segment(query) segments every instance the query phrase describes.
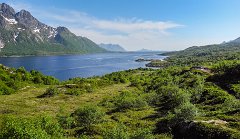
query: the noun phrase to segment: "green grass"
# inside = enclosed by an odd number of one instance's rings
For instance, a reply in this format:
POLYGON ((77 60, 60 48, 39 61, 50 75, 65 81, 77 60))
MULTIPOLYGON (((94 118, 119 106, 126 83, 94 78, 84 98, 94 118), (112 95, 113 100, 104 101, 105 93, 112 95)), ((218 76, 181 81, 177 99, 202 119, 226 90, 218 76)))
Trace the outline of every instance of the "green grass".
POLYGON ((62 94, 52 97, 42 98, 38 98, 38 96, 42 95, 45 91, 48 86, 35 87, 33 86, 25 90, 19 91, 18 93, 10 95, 1 95, 0 98, 0 114, 3 115, 10 114, 22 116, 33 116, 42 114, 46 114, 55 115, 62 108, 69 112, 73 111, 80 106, 87 103, 93 103, 97 104, 99 102, 105 97, 109 97, 114 96, 120 91, 124 89, 127 89, 128 84, 118 84, 111 86, 102 88, 92 93, 85 93, 81 95, 77 96, 62 94))
MULTIPOLYGON (((41 98, 37 97, 45 93, 48 86, 44 85, 38 86, 37 87, 31 86, 24 90, 18 91, 17 93, 10 95, 0 95, 0 119, 2 119, 1 117, 13 115, 13 116, 24 117, 34 117, 44 115, 49 115, 54 117, 62 111, 65 113, 71 113, 81 106, 89 104, 93 104, 100 105, 103 100, 107 98, 110 99, 116 97, 123 90, 134 90, 134 87, 129 87, 129 84, 116 84, 98 89, 91 93, 85 93, 78 96, 70 95, 63 93, 59 93, 61 94, 51 97, 41 98)), ((118 123, 123 123, 127 128, 129 133, 134 133, 137 129, 142 128, 147 128, 152 127, 152 129, 157 122, 152 119, 147 118, 155 113, 154 108, 148 106, 140 109, 127 110, 123 112, 117 112, 111 113, 110 111, 114 109, 112 108, 102 106, 103 111, 107 113, 104 117, 104 123, 97 124, 95 128, 96 132, 103 132, 104 129, 108 129, 109 126, 118 125, 118 123)), ((74 132, 75 128, 70 130, 66 130, 67 134, 69 134, 70 138, 74 138, 71 132, 74 132)), ((100 138, 102 137, 96 134, 92 138, 100 138)))

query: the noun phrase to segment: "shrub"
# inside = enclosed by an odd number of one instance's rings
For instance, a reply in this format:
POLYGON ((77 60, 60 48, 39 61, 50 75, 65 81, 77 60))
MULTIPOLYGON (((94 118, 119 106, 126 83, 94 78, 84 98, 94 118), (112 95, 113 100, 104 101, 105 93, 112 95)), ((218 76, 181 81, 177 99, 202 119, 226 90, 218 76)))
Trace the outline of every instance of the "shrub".
POLYGON ((15 90, 9 87, 4 83, 0 81, 0 95, 9 95, 14 93, 15 91, 15 90))
POLYGON ((97 106, 93 105, 86 105, 88 106, 84 106, 77 109, 72 115, 74 118, 77 125, 77 126, 89 128, 90 126, 98 123, 101 122, 104 115, 104 114, 101 109, 97 106))
POLYGON ((73 127, 74 125, 74 118, 69 116, 67 116, 57 115, 57 117, 58 121, 62 128, 67 129, 69 129, 73 127))
POLYGON ((59 84, 59 80, 56 79, 56 78, 49 76, 45 76, 43 79, 43 83, 46 85, 50 85, 59 84))
POLYGON ((91 93, 94 92, 94 87, 92 86, 85 86, 86 91, 87 93, 91 93))
POLYGON ((193 120, 194 118, 197 114, 197 108, 194 106, 196 105, 194 105, 189 102, 182 104, 178 107, 174 109, 174 112, 175 116, 173 118, 174 122, 189 121, 193 120))
POLYGON ((223 104, 221 105, 223 106, 222 109, 223 110, 227 112, 230 111, 236 110, 240 108, 240 100, 235 98, 236 97, 231 97, 233 96, 226 98, 223 104))
POLYGON ((43 82, 43 81, 41 77, 39 76, 37 76, 33 78, 33 83, 38 84, 44 83, 43 82))
POLYGON ((64 132, 59 123, 56 121, 51 117, 48 116, 44 116, 39 118, 40 120, 37 119, 38 124, 40 124, 42 129, 46 131, 49 135, 57 137, 59 137, 63 136, 63 132, 64 132))
POLYGON ((44 94, 39 97, 50 97, 58 95, 60 92, 58 88, 56 87, 50 86, 52 87, 47 88, 47 89, 44 94))
POLYGON ((108 129, 104 132, 103 137, 105 139, 129 139, 129 135, 127 131, 127 129, 124 125, 120 124, 110 129, 108 129))
POLYGON ((230 89, 235 92, 233 94, 236 98, 240 99, 240 84, 235 84, 231 85, 231 88, 230 89))
POLYGON ((55 121, 51 118, 49 117, 26 118, 12 117, 5 117, 1 126, 0 137, 2 139, 10 138, 23 139, 43 139, 58 138, 62 138, 63 136, 63 131, 57 122, 53 122, 55 121))
POLYGON ((116 110, 120 111, 128 109, 137 108, 141 108, 146 106, 147 104, 147 102, 143 100, 140 96, 137 96, 131 93, 132 92, 125 91, 123 92, 118 96, 117 97, 114 102, 116 107, 116 110))
POLYGON ((79 95, 83 94, 83 91, 79 89, 73 88, 75 89, 68 89, 68 90, 67 94, 72 95, 78 96, 79 95))
POLYGON ((138 129, 131 137, 131 139, 155 139, 154 135, 152 134, 151 130, 146 128, 147 129, 138 129))
POLYGON ((184 136, 186 138, 191 138, 198 139, 196 138, 217 139, 239 139, 240 137, 240 133, 234 130, 226 128, 223 128, 220 126, 213 125, 205 123, 197 122, 199 123, 192 123, 189 125, 188 126, 187 130, 181 134, 173 135, 177 137, 180 136, 184 136))
POLYGON ((157 96, 156 105, 160 106, 161 110, 166 111, 164 112, 172 111, 177 107, 186 102, 189 102, 190 100, 190 94, 188 93, 184 90, 179 88, 175 85, 169 85, 167 86, 163 86, 157 90, 157 96))

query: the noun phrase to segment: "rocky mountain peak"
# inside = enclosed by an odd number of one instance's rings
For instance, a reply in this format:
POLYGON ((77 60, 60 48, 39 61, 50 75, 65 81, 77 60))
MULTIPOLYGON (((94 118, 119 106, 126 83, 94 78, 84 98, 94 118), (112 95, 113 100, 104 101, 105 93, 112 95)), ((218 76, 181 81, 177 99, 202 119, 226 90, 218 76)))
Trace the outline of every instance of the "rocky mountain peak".
POLYGON ((38 28, 40 25, 40 27, 45 26, 41 23, 35 18, 31 15, 31 13, 25 10, 22 10, 15 15, 17 21, 22 24, 26 27, 28 27, 32 29, 38 28))
POLYGON ((15 10, 11 7, 8 5, 4 3, 3 3, 1 4, 0 5, 0 11, 3 16, 7 18, 14 18, 15 14, 15 10))
POLYGON ((71 32, 65 27, 63 27, 59 26, 61 27, 57 27, 57 32, 61 33, 62 32, 71 32))
POLYGON ((34 19, 34 18, 31 14, 31 13, 25 10, 22 10, 16 14, 16 16, 26 19, 34 19))

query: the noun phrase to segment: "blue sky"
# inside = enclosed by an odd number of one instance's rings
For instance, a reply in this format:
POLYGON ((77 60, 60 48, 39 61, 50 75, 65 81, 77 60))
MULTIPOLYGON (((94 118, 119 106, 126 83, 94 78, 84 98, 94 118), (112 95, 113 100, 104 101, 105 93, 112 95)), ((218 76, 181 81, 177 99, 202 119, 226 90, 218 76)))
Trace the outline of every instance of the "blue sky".
POLYGON ((33 16, 40 20, 42 22, 55 27, 60 26, 66 26, 73 32, 78 35, 84 36, 89 38, 97 43, 114 43, 122 45, 126 50, 138 50, 143 48, 157 50, 180 50, 195 45, 204 45, 218 43, 231 40, 240 37, 240 19, 238 15, 240 12, 240 0, 0 0, 0 2, 4 2, 14 7, 18 11, 22 9, 25 9, 31 12, 33 16))

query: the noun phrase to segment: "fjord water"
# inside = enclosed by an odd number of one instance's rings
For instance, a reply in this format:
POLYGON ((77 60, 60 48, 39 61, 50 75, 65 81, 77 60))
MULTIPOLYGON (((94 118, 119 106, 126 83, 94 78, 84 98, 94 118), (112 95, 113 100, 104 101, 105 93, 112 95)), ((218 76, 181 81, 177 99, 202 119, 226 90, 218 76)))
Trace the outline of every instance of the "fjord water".
POLYGON ((6 66, 17 68, 22 66, 29 71, 34 69, 39 71, 46 75, 53 76, 61 80, 66 80, 70 78, 79 77, 87 77, 103 75, 109 73, 122 70, 135 69, 141 67, 145 67, 146 62, 135 62, 135 60, 139 58, 154 59, 162 59, 165 57, 153 52, 128 52, 124 53, 100 53, 96 54, 76 55, 49 56, 37 56, 15 57, 0 57, 0 63, 6 66))

